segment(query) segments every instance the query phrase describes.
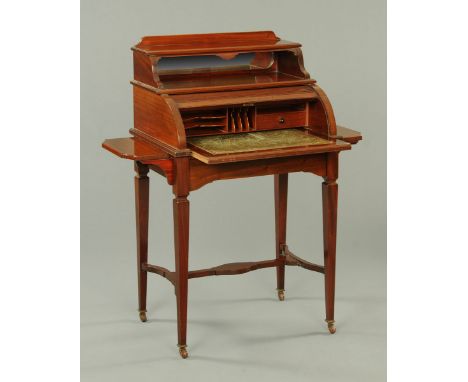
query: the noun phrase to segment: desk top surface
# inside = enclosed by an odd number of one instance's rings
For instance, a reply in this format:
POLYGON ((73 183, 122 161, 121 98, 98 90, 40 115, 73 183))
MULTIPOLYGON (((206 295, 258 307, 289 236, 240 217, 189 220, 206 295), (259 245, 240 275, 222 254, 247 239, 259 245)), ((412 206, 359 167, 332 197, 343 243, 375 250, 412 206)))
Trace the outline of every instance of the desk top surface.
MULTIPOLYGON (((194 137, 188 142, 191 149, 191 156, 207 164, 216 164, 239 161, 249 161, 259 159, 267 159, 271 158, 313 154, 349 150, 354 143, 361 139, 360 133, 339 126, 337 139, 327 140, 295 129, 255 132, 240 134, 234 136, 226 135, 220 140, 221 136, 194 137)), ((172 157, 156 145, 136 137, 106 139, 102 144, 103 148, 122 158, 139 161, 168 159, 172 157)))

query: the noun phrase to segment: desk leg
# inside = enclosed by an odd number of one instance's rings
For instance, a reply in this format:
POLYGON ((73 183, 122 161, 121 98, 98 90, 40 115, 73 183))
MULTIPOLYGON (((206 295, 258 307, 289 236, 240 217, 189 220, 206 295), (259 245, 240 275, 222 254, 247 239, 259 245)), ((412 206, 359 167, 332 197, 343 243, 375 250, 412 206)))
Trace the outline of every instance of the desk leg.
POLYGON ((147 322, 146 311, 147 285, 147 272, 142 270, 142 265, 147 263, 148 255, 148 227, 149 205, 149 179, 147 175, 149 170, 147 166, 135 161, 135 169, 136 173, 134 181, 135 187, 136 232, 137 236, 137 262, 138 292, 139 315, 142 322, 147 322))
POLYGON ((337 211, 338 185, 335 179, 326 178, 322 185, 323 219, 324 253, 325 279, 325 292, 326 314, 326 320, 329 330, 332 334, 336 332, 334 316, 335 282, 336 254, 337 211))
POLYGON ((188 289, 188 261, 189 239, 189 216, 188 185, 189 165, 188 158, 175 159, 176 171, 176 180, 173 189, 175 196, 173 203, 174 235, 175 245, 175 263, 176 281, 175 285, 176 289, 177 309, 178 335, 178 345, 180 354, 183 358, 187 358, 188 354, 186 349, 187 317, 188 289))
MULTIPOLYGON (((284 246, 286 245, 286 233, 287 209, 288 173, 284 174, 280 174, 274 175, 274 188, 275 210, 275 223, 276 245, 276 258, 281 258, 283 253, 284 246)), ((284 301, 285 267, 284 263, 276 267, 277 279, 277 287, 278 297, 280 301, 284 301)))

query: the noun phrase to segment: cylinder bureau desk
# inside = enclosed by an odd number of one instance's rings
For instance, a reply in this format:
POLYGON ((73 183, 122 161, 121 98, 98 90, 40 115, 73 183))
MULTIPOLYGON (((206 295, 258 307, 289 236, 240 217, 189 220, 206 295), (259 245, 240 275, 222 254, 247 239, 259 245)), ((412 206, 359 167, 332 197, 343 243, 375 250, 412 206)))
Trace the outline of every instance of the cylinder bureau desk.
POLYGON ((134 124, 129 137, 104 140, 102 146, 111 153, 134 162, 137 247, 138 301, 140 321, 146 322, 147 273, 155 273, 169 280, 175 287, 177 315, 178 346, 181 357, 187 358, 187 300, 189 279, 215 275, 236 275, 263 268, 275 267, 278 299, 284 300, 285 266, 298 266, 324 275, 325 289, 325 319, 330 333, 335 333, 334 303, 339 153, 361 140, 361 133, 336 125, 331 104, 325 93, 310 76, 304 67, 301 44, 280 39, 271 31, 158 36, 146 36, 132 48, 134 71, 133 85, 134 124), (273 175, 275 208, 276 254, 267 260, 226 264, 198 270, 188 270, 189 240, 189 194, 214 180, 273 175), (294 172, 308 172, 323 178, 322 189, 324 265, 312 263, 293 254, 286 243, 286 229, 288 174, 294 172), (175 254, 174 271, 148 263, 149 170, 165 177, 174 194, 173 207, 175 254))

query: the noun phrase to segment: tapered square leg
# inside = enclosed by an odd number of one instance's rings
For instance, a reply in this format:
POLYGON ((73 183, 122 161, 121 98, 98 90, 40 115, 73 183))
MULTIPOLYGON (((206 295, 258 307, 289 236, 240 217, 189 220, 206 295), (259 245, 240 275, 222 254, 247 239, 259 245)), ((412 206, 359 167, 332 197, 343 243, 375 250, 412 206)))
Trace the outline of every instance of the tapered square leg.
POLYGON ((277 287, 278 297, 280 301, 284 301, 285 273, 285 266, 283 253, 283 249, 286 244, 286 234, 287 212, 287 203, 288 181, 288 173, 284 174, 280 174, 274 175, 274 189, 275 211, 275 225, 276 247, 276 258, 281 258, 284 262, 276 267, 277 281, 277 287))
POLYGON ((138 300, 140 321, 144 322, 147 320, 146 313, 147 285, 147 272, 142 269, 142 265, 147 263, 148 255, 148 229, 149 207, 149 179, 147 175, 149 170, 147 166, 139 162, 135 162, 135 169, 136 173, 134 181, 135 185, 135 199, 136 221, 137 247, 137 266, 138 288, 138 300))
POLYGON ((188 158, 176 159, 176 181, 173 188, 175 196, 173 203, 174 233, 175 247, 175 266, 176 280, 175 285, 177 305, 178 341, 179 352, 182 358, 188 358, 188 353, 186 348, 187 344, 187 315, 188 293, 188 263, 189 241, 189 213, 188 188, 188 183, 189 165, 188 158))
POLYGON ((326 178, 322 185, 323 217, 324 256, 325 278, 325 292, 326 314, 326 320, 329 330, 332 334, 336 332, 334 314, 335 290, 336 249, 337 217, 338 186, 335 179, 331 178, 326 178))

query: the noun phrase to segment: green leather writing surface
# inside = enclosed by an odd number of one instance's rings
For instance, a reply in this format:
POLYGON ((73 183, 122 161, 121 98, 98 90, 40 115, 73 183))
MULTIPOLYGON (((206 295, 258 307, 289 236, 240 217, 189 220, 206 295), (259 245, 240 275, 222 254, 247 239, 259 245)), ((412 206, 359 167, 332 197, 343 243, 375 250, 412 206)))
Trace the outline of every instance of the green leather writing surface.
POLYGON ((331 142, 322 138, 308 134, 302 130, 294 129, 286 129, 282 130, 276 130, 249 132, 249 133, 219 135, 196 137, 189 137, 188 142, 192 145, 214 155, 253 151, 302 146, 331 144, 331 142))

